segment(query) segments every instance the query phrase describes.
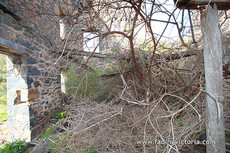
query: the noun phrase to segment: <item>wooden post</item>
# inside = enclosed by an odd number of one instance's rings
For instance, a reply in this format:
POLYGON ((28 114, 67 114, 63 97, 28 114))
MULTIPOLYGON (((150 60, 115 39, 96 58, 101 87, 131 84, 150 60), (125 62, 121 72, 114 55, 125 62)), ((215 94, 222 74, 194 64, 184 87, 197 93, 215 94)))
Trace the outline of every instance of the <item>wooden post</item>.
POLYGON ((205 11, 201 15, 201 25, 203 37, 204 49, 204 58, 205 72, 206 92, 207 90, 206 99, 206 124, 207 146, 206 144, 207 149, 207 153, 225 153, 225 135, 224 126, 223 111, 223 107, 222 100, 223 102, 222 83, 222 76, 223 72, 222 67, 222 50, 221 37, 221 33, 219 25, 219 20, 217 8, 216 4, 212 5, 214 6, 208 5, 205 11))

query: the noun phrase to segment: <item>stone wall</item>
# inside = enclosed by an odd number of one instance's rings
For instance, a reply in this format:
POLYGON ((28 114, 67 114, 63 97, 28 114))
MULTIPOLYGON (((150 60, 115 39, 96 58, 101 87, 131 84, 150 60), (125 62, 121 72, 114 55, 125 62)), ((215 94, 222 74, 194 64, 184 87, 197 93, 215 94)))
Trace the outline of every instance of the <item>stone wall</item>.
MULTIPOLYGON (((58 64, 54 64, 57 59, 50 50, 50 48, 60 41, 58 31, 58 22, 54 22, 57 18, 46 15, 42 15, 39 9, 27 8, 27 5, 20 5, 18 1, 6 0, 0 1, 0 36, 4 43, 3 46, 7 44, 5 42, 9 42, 13 44, 25 49, 23 55, 13 54, 9 54, 8 63, 8 76, 7 80, 8 96, 7 100, 8 102, 9 130, 9 140, 20 138, 26 138, 29 140, 35 138, 50 121, 61 108, 61 100, 59 96, 61 91, 61 86, 60 69, 58 64), (22 129, 27 132, 19 134, 22 129)), ((49 5, 51 9, 53 4, 46 4, 46 2, 41 1, 40 5, 49 5)))
MULTIPOLYGON (((68 40, 76 40, 74 41, 67 41, 59 39, 59 22, 60 18, 55 12, 55 6, 57 6, 57 2, 53 1, 47 1, 39 0, 31 2, 29 1, 3 0, 0 3, 0 52, 8 55, 7 63, 8 65, 8 79, 7 83, 8 97, 7 101, 8 105, 9 127, 9 140, 27 138, 28 141, 38 136, 43 128, 54 118, 55 114, 61 110, 62 103, 61 94, 61 70, 60 64, 68 66, 74 62, 80 64, 85 62, 82 57, 77 57, 75 53, 71 54, 71 56, 66 56, 59 58, 63 49, 75 49, 75 51, 83 51, 83 38, 82 29, 91 28, 85 25, 87 17, 84 14, 78 18, 78 24, 71 22, 68 23, 67 28, 67 35, 71 32, 68 40), (74 28, 72 32, 70 27, 74 28)), ((112 35, 103 39, 99 37, 100 43, 100 53, 118 53, 119 44, 118 43, 120 36, 112 35)), ((99 23, 99 33, 103 33, 104 28, 99 23)), ((95 24, 97 25, 97 19, 94 20, 95 24)))

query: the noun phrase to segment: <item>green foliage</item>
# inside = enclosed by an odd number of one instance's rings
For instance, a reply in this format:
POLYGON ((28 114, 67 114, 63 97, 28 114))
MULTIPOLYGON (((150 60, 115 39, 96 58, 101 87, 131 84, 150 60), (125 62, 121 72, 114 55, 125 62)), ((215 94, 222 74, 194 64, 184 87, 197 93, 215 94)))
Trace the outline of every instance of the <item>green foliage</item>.
POLYGON ((5 79, 6 73, 6 59, 5 55, 1 54, 0 55, 0 72, 5 79))
POLYGON ((169 51, 170 45, 170 43, 166 41, 161 41, 159 47, 159 49, 158 47, 156 53, 159 54, 165 53, 165 52, 169 51))
POLYGON ((49 148, 53 149, 52 150, 51 153, 55 153, 61 150, 61 152, 68 153, 69 153, 69 149, 70 148, 66 147, 66 142, 68 142, 69 136, 71 136, 66 133, 62 133, 62 135, 56 136, 52 136, 51 139, 53 141, 48 140, 49 144, 49 148))
POLYGON ((66 117, 67 115, 67 113, 65 112, 61 112, 57 113, 55 117, 57 120, 61 120, 61 119, 66 117))
POLYGON ((3 148, 0 148, 0 153, 24 153, 26 149, 26 144, 25 140, 17 140, 11 143, 8 143, 3 146, 3 148))
POLYGON ((89 147, 85 149, 84 153, 97 153, 97 149, 94 147, 89 147))
MULTIPOLYGON (((162 41, 160 42, 159 43, 159 44, 156 50, 157 55, 158 54, 161 54, 166 52, 170 50, 168 49, 172 47, 169 46, 171 46, 170 42, 166 41, 162 41)), ((140 40, 140 46, 141 50, 146 52, 149 51, 153 51, 154 47, 154 45, 152 41, 148 41, 140 40)))
POLYGON ((40 138, 46 141, 48 143, 46 144, 52 151, 50 152, 56 152, 56 149, 61 146, 62 146, 63 142, 61 141, 63 140, 58 137, 60 136, 55 135, 54 128, 55 127, 52 126, 48 127, 43 135, 42 134, 40 138))
POLYGON ((117 48, 112 47, 114 48, 111 49, 114 54, 118 54, 118 52, 117 48))
POLYGON ((177 117, 179 118, 175 118, 175 120, 178 124, 179 126, 183 126, 185 122, 185 119, 182 117, 177 117))
POLYGON ((225 137, 225 141, 226 143, 230 143, 230 134, 228 134, 226 133, 225 137))
POLYGON ((2 104, 6 105, 7 97, 7 95, 2 95, 0 98, 0 104, 2 104))
POLYGON ((154 46, 152 41, 149 41, 147 42, 143 40, 140 40, 140 46, 141 50, 147 52, 153 50, 153 48, 154 46))
POLYGON ((0 102, 0 123, 7 120, 7 106, 5 104, 1 104, 0 102))
POLYGON ((47 138, 54 133, 54 127, 49 127, 45 130, 47 131, 42 135, 41 134, 41 138, 47 138))
POLYGON ((7 99, 6 90, 7 92, 6 85, 6 60, 5 55, 0 54, 0 122, 2 122, 6 120, 7 120, 7 99))
POLYGON ((97 68, 99 69, 93 68, 97 71, 93 72, 85 70, 77 70, 73 68, 70 67, 66 73, 67 78, 66 85, 67 89, 67 93, 72 97, 74 98, 79 97, 77 98, 87 97, 93 100, 98 101, 103 101, 108 98, 108 97, 112 91, 112 87, 110 86, 113 86, 115 81, 113 80, 116 78, 106 79, 102 79, 99 77, 103 74, 116 70, 116 69, 112 64, 110 68, 97 68))
POLYGON ((0 89, 0 94, 2 91, 2 89, 6 89, 6 83, 5 85, 6 81, 6 60, 5 55, 0 54, 0 84, 1 82, 0 89), (2 84, 3 83, 5 84, 2 84))

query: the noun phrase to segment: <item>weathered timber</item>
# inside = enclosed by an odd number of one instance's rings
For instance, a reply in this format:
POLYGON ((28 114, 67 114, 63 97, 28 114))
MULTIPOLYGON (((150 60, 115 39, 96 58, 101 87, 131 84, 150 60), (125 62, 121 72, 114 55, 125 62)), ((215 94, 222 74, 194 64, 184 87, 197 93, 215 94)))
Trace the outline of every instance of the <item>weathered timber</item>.
POLYGON ((56 53, 64 55, 62 56, 68 55, 70 59, 73 56, 91 56, 92 54, 92 57, 101 58, 117 59, 122 59, 120 60, 126 59, 122 56, 120 56, 108 54, 95 53, 82 51, 81 50, 69 49, 65 49, 63 53, 63 51, 56 51, 59 49, 54 50, 55 54, 56 53))
POLYGON ((224 128, 223 107, 223 103, 222 83, 223 81, 222 76, 223 72, 222 65, 222 50, 221 37, 221 33, 219 25, 219 20, 217 7, 214 3, 214 7, 208 5, 205 11, 201 15, 201 25, 203 37, 204 51, 204 59, 205 73, 206 93, 207 91, 206 98, 206 125, 207 143, 206 147, 207 153, 225 153, 225 133, 224 128))
MULTIPOLYGON (((155 62, 151 65, 150 66, 150 67, 159 65, 161 63, 161 59, 164 59, 164 62, 168 62, 172 60, 175 60, 183 58, 190 57, 197 54, 198 52, 187 51, 185 52, 170 54, 155 54, 155 59, 154 57, 155 62)), ((112 72, 106 73, 100 76, 102 78, 109 78, 114 77, 120 74, 121 73, 125 74, 126 73, 134 72, 137 70, 134 68, 129 68, 122 71, 123 72, 118 71, 114 71, 112 72)), ((148 65, 144 67, 141 67, 141 69, 143 69, 149 67, 148 65)), ((138 58, 137 59, 138 61, 138 58)))
POLYGON ((18 45, 12 42, 7 40, 0 37, 0 53, 10 56, 18 56, 28 54, 25 52, 26 48, 25 47, 18 45))
POLYGON ((124 74, 136 71, 136 69, 134 68, 129 68, 122 71, 123 72, 119 71, 114 71, 106 73, 100 76, 101 78, 105 79, 114 77, 121 74, 122 72, 124 74))
MULTIPOLYGON (((108 54, 94 53, 82 51, 76 50, 65 49, 64 52, 55 50, 54 52, 60 54, 64 55, 62 56, 68 55, 70 59, 72 55, 73 56, 77 56, 75 55, 82 56, 91 56, 92 53, 92 57, 101 58, 117 59, 120 60, 130 60, 131 57, 127 57, 127 56, 120 54, 122 55, 114 55, 108 54)), ((194 55, 198 53, 199 52, 191 51, 190 50, 188 51, 183 52, 168 54, 155 54, 155 58, 156 60, 164 58, 166 61, 179 59, 185 57, 189 57, 194 55)), ((138 56, 137 59, 138 61, 138 56)))
POLYGON ((210 4, 213 5, 215 3, 218 7, 219 10, 225 10, 230 9, 230 1, 228 0, 174 0, 174 2, 176 6, 177 7, 183 9, 188 9, 186 8, 194 9, 198 9, 203 6, 210 4))
MULTIPOLYGON (((193 56, 197 54, 197 53, 189 51, 185 52, 179 53, 164 55, 158 54, 155 54, 155 61, 153 65, 150 66, 155 66, 160 64, 161 63, 160 59, 164 59, 164 62, 167 62, 179 59, 193 56)), ((120 75, 121 72, 119 71, 111 71, 113 72, 109 72, 102 75, 99 77, 106 79, 104 78, 109 78, 114 77, 118 75, 120 75)), ((228 64, 223 65, 223 75, 224 77, 228 75, 230 75, 230 71, 228 69, 230 65, 230 63, 226 63, 228 64)), ((135 72, 135 68, 129 68, 122 71, 123 74, 133 72, 135 72)), ((144 66, 146 67, 142 67, 142 68, 146 68, 149 66, 144 66)), ((199 51, 200 53, 203 51, 199 51)))

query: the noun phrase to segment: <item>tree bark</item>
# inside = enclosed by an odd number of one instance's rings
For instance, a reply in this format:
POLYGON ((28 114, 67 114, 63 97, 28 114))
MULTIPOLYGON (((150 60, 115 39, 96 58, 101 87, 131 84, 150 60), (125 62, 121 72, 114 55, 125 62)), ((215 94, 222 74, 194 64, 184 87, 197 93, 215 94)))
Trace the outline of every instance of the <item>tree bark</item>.
POLYGON ((222 80, 223 75, 222 64, 222 50, 221 37, 221 33, 219 25, 219 21, 218 12, 216 4, 212 5, 214 6, 208 5, 205 11, 201 13, 201 25, 203 37, 204 49, 205 76, 206 88, 206 125, 207 145, 206 145, 208 153, 225 153, 225 133, 224 129, 223 108, 223 102, 222 104, 223 99, 222 86, 223 78, 222 80))

